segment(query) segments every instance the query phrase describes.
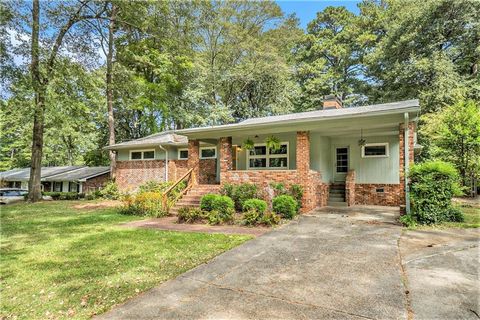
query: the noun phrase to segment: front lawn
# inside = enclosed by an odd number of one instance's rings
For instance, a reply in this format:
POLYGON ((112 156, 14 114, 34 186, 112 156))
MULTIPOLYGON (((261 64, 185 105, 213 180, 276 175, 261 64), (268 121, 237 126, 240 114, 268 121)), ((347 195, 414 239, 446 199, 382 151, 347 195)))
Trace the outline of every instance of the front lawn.
POLYGON ((76 209, 72 206, 87 201, 58 201, 33 204, 20 204, 1 207, 0 272, 1 287, 0 318, 44 319, 49 318, 86 318, 106 311, 133 296, 209 260, 215 256, 248 240, 248 236, 172 232, 147 229, 128 229, 117 224, 139 219, 139 217, 120 215, 115 208, 108 208, 92 210, 76 209))
POLYGON ((429 226, 430 225, 418 225, 414 227, 409 227, 409 229, 414 230, 442 229, 453 228, 480 228, 480 208, 475 206, 469 205, 464 205, 456 204, 456 207, 461 210, 464 216, 464 222, 444 222, 437 224, 429 226))

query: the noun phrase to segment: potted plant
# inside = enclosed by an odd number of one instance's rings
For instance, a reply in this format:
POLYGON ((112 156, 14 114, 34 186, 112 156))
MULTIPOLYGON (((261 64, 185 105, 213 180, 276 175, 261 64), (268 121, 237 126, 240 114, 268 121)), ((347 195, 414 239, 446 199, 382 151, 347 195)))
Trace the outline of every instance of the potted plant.
POLYGON ((276 137, 272 135, 272 136, 267 137, 265 141, 267 148, 273 151, 277 151, 280 150, 281 146, 281 141, 276 137))
POLYGON ((243 142, 242 147, 242 148, 248 151, 248 150, 252 150, 254 147, 254 141, 249 138, 248 138, 243 142))

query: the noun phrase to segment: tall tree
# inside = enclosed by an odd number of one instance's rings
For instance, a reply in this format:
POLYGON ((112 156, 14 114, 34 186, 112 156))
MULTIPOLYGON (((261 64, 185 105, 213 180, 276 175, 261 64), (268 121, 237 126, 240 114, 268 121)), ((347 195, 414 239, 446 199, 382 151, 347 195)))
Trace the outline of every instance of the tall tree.
POLYGON ((46 58, 41 60, 40 47, 40 21, 41 9, 39 0, 33 0, 31 24, 31 64, 30 69, 32 80, 32 86, 35 93, 35 103, 33 123, 32 148, 31 167, 29 185, 29 193, 28 197, 30 201, 34 202, 41 199, 41 173, 44 131, 45 107, 45 100, 46 92, 50 80, 54 74, 56 61, 58 55, 61 48, 64 43, 65 37, 75 24, 83 20, 100 18, 105 10, 102 5, 98 11, 91 12, 94 4, 87 1, 73 4, 58 4, 57 10, 50 10, 49 13, 57 15, 51 21, 48 32, 55 34, 51 47, 42 46, 42 51, 45 51, 46 58), (56 22, 55 18, 62 21, 57 33, 53 33, 56 22))
MULTIPOLYGON (((117 8, 115 3, 112 2, 111 5, 109 17, 110 19, 108 27, 108 49, 106 57, 106 91, 107 101, 108 117, 109 139, 109 145, 115 144, 115 123, 114 119, 113 96, 113 72, 114 40, 115 24, 117 8)), ((114 151, 110 149, 109 153, 110 165, 110 169, 111 178, 114 179, 115 178, 116 160, 116 156, 114 151)))
POLYGON ((358 27, 358 17, 344 7, 328 7, 321 12, 317 13, 317 17, 307 25, 307 33, 296 48, 297 69, 297 77, 302 90, 301 98, 297 109, 304 110, 318 109, 322 104, 323 96, 329 94, 337 94, 348 104, 354 105, 362 101, 363 96, 359 94, 362 81, 361 77, 364 71, 362 60, 364 53, 360 35, 361 31, 358 27))

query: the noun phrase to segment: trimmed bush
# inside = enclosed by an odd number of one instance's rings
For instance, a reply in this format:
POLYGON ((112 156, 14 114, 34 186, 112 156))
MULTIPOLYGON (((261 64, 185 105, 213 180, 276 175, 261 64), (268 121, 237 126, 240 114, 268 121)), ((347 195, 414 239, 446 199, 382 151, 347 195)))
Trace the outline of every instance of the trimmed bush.
POLYGON ((297 211, 297 203, 293 197, 288 195, 282 195, 275 197, 272 202, 273 211, 277 214, 281 215, 282 217, 287 219, 291 219, 296 215, 297 211))
POLYGON ((226 196, 217 195, 213 200, 211 204, 212 206, 212 211, 217 211, 221 213, 226 212, 230 210, 234 210, 234 202, 230 197, 226 196))
POLYGON ((100 191, 101 197, 105 199, 109 199, 116 200, 120 198, 121 194, 118 188, 118 185, 113 181, 109 181, 100 191))
POLYGON ((192 223, 200 221, 204 219, 205 218, 205 214, 201 209, 193 207, 183 207, 179 209, 177 217, 177 222, 180 223, 192 223))
POLYGON ((80 194, 75 192, 43 192, 42 194, 45 196, 49 196, 54 200, 76 200, 80 198, 80 194))
POLYGON ((214 194, 207 194, 203 196, 202 197, 200 203, 200 207, 202 210, 209 211, 213 210, 213 201, 220 195, 214 194))
POLYGON ((123 214, 127 214, 143 216, 159 217, 166 216, 167 212, 165 208, 163 208, 162 201, 162 194, 154 192, 145 192, 135 195, 137 196, 127 196, 124 198, 123 205, 121 211, 123 214))
POLYGON ((251 210, 255 210, 261 215, 263 215, 267 208, 267 204, 266 201, 259 199, 247 199, 243 204, 243 212, 247 212, 251 210))
POLYGON ((458 184, 458 174, 455 168, 451 164, 439 161, 431 161, 412 166, 409 174, 410 180, 410 192, 412 203, 412 217, 417 222, 421 224, 433 224, 448 221, 463 221, 463 216, 461 212, 452 206, 451 200, 453 196, 461 194, 461 190, 458 184))
POLYGON ((223 211, 213 210, 209 212, 207 217, 210 225, 215 225, 233 222, 234 218, 235 211, 232 206, 223 211))

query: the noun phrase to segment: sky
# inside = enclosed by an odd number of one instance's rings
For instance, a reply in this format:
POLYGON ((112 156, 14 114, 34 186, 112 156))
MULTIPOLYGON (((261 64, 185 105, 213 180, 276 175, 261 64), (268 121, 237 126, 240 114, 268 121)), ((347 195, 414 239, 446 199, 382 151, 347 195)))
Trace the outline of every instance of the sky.
POLYGON ((316 13, 320 11, 329 6, 345 6, 348 10, 353 12, 357 14, 359 11, 356 5, 362 1, 356 0, 277 0, 276 3, 281 7, 283 11, 287 14, 295 13, 300 20, 301 27, 305 29, 308 23, 316 17, 316 13))

